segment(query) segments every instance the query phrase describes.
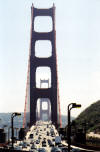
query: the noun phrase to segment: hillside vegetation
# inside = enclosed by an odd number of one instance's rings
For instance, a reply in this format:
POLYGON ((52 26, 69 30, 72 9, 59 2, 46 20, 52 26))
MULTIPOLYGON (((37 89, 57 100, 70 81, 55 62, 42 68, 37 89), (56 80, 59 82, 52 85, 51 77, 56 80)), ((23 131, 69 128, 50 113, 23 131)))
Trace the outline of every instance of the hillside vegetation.
POLYGON ((75 120, 76 123, 78 127, 83 128, 81 127, 86 127, 84 128, 88 131, 93 131, 97 133, 99 133, 100 131, 100 100, 96 102, 91 105, 82 112, 75 120))

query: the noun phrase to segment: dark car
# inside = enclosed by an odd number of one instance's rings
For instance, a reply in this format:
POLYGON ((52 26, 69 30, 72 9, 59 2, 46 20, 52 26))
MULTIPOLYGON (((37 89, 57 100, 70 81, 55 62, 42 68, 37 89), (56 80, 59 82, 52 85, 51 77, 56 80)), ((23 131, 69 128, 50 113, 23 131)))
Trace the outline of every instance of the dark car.
POLYGON ((39 148, 38 151, 39 152, 45 152, 47 151, 43 148, 39 148))
MULTIPOLYGON (((61 147, 59 148, 63 151, 61 152, 68 152, 68 148, 66 147, 61 147)), ((70 151, 72 152, 71 149, 70 151)))
POLYGON ((46 147, 46 142, 44 141, 42 141, 42 147, 46 147))
POLYGON ((49 138, 48 140, 48 144, 50 144, 51 140, 49 138))
POLYGON ((65 146, 61 143, 57 145, 59 146, 57 147, 61 147, 65 146))
POLYGON ((73 147, 72 152, 80 152, 80 149, 74 148, 73 147))
POLYGON ((40 140, 41 138, 39 135, 38 139, 40 140))
POLYGON ((47 130, 47 136, 49 136, 49 132, 47 130))
POLYGON ((35 149, 37 147, 33 144, 31 147, 31 149, 35 149))
POLYGON ((32 142, 31 140, 30 144, 34 144, 33 140, 32 142))
POLYGON ((40 143, 39 140, 36 140, 36 144, 39 144, 40 143))
POLYGON ((52 147, 54 147, 54 143, 52 142, 50 142, 49 146, 52 147))
POLYGON ((55 147, 51 149, 51 152, 62 152, 62 150, 60 148, 56 147, 55 147))
POLYGON ((33 138, 33 134, 30 134, 29 138, 33 138))

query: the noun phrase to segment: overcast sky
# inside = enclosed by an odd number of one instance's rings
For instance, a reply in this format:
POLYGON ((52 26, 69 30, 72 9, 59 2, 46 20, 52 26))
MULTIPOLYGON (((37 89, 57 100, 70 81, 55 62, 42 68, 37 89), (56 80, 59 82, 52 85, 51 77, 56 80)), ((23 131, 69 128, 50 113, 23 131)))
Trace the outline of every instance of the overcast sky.
MULTIPOLYGON (((70 102, 76 102, 82 104, 82 109, 73 109, 72 114, 73 116, 77 116, 81 111, 94 102, 100 99, 100 0, 45 0, 0 0, 0 112, 5 112, 24 111, 25 93, 27 73, 27 69, 29 49, 30 36, 31 16, 31 10, 30 8, 33 1, 34 6, 42 8, 47 7, 51 7, 54 1, 56 8, 56 30, 57 42, 56 49, 57 47, 58 67, 59 86, 60 94, 61 110, 62 114, 67 114, 67 107, 70 102)), ((43 23, 47 23, 42 21, 39 25, 39 29, 45 28, 51 26, 43 26, 43 23)), ((38 43, 37 45, 39 50, 38 43)))

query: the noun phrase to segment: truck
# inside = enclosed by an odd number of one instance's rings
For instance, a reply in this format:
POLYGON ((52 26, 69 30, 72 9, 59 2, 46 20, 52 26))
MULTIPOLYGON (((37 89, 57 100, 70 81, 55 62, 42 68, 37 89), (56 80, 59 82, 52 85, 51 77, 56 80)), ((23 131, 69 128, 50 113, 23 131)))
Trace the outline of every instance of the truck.
POLYGON ((56 136, 55 139, 55 144, 57 145, 61 144, 61 137, 60 136, 56 136))

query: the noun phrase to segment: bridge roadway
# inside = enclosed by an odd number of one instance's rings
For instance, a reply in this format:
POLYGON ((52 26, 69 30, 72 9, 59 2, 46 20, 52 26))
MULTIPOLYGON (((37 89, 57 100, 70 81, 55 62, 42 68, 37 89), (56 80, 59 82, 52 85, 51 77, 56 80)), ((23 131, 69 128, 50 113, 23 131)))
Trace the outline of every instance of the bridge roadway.
MULTIPOLYGON (((17 149, 25 151, 34 151, 32 150, 37 149, 39 151, 40 148, 44 148, 46 151, 47 152, 51 152, 52 147, 55 147, 56 146, 55 141, 55 137, 59 135, 54 125, 51 124, 51 122, 46 122, 38 121, 34 127, 33 125, 27 133, 24 141, 18 141, 18 142, 14 144, 15 149, 17 149)), ((67 152, 67 143, 65 141, 61 141, 60 147, 58 148, 65 147, 65 150, 57 151, 58 152, 67 152)), ((73 150, 71 151, 75 152, 74 150, 77 149, 78 149, 77 152, 80 151, 85 151, 84 149, 75 147, 73 145, 73 150)))

